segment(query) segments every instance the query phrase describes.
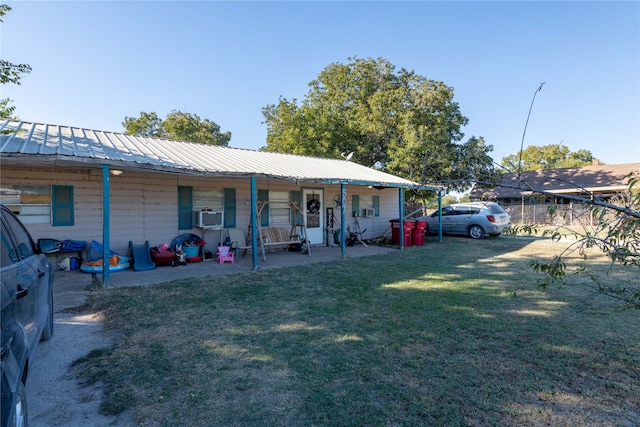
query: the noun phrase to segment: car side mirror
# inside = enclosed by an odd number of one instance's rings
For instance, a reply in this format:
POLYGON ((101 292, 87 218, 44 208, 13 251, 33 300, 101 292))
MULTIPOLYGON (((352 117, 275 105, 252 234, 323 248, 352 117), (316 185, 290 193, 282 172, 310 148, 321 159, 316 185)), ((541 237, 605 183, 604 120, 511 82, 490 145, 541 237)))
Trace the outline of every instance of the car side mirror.
POLYGON ((63 242, 55 239, 50 239, 44 238, 46 239, 38 239, 37 244, 39 253, 49 254, 59 252, 61 251, 64 245, 63 242))

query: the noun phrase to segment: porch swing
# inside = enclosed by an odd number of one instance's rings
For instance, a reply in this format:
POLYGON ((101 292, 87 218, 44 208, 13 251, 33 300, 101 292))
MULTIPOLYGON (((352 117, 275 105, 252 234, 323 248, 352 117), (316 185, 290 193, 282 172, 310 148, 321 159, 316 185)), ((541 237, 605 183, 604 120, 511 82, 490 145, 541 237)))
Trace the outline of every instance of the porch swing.
MULTIPOLYGON (((310 245, 308 237, 305 216, 300 202, 261 201, 257 204, 256 220, 257 228, 257 236, 264 262, 266 259, 266 248, 276 246, 288 246, 294 244, 306 244, 307 255, 311 256, 310 245), (263 211, 265 206, 282 207, 290 208, 293 213, 291 216, 291 226, 289 230, 281 227, 262 227, 259 220, 263 211), (300 233, 296 228, 300 226, 300 233), (297 224, 299 219, 302 224, 297 224)), ((251 232, 251 226, 249 226, 249 232, 251 232)))

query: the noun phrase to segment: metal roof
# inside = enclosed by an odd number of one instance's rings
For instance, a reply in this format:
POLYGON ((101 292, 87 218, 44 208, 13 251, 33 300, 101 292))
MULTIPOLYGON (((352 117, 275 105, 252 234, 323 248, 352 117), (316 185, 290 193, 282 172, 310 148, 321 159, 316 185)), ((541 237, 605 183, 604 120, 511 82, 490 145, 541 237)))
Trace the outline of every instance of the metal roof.
POLYGON ((504 174, 500 185, 493 188, 485 188, 477 185, 471 192, 471 198, 503 199, 508 198, 520 198, 523 193, 538 190, 561 194, 578 194, 619 192, 626 191, 628 184, 627 176, 632 172, 640 173, 640 163, 629 163, 631 164, 595 165, 572 168, 546 169, 522 172, 521 174, 511 173, 504 174))
POLYGON ((122 169, 143 169, 196 175, 238 177, 255 177, 299 182, 336 183, 406 188, 417 187, 417 183, 346 160, 311 157, 227 147, 215 146, 179 141, 134 136, 120 133, 46 124, 7 120, 0 120, 0 158, 3 162, 36 164, 42 160, 60 166, 98 166, 103 164, 122 169))

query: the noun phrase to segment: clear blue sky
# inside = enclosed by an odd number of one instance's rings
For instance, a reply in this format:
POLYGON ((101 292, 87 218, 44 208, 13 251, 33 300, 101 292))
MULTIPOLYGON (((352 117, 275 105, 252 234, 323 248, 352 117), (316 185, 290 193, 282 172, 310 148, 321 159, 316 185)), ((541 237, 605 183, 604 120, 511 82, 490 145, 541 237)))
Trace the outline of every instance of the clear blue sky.
POLYGON ((348 57, 381 57, 400 67, 453 87, 462 114, 469 118, 463 141, 474 135, 494 146, 493 157, 499 163, 503 157, 518 152, 533 95, 541 82, 547 82, 536 96, 525 139, 525 146, 563 143, 571 150, 586 149, 608 164, 640 162, 640 2, 516 2, 330 2, 180 2, 123 1, 101 2, 20 1, 6 1, 12 8, 1 25, 1 57, 14 63, 28 63, 34 68, 20 86, 2 84, 0 97, 13 99, 17 114, 22 120, 121 132, 124 117, 155 111, 163 119, 173 108, 215 121, 223 131, 232 131, 231 146, 256 149, 266 144, 266 132, 261 111, 265 105, 277 103, 279 97, 303 99, 310 83, 328 64, 348 61, 348 57))

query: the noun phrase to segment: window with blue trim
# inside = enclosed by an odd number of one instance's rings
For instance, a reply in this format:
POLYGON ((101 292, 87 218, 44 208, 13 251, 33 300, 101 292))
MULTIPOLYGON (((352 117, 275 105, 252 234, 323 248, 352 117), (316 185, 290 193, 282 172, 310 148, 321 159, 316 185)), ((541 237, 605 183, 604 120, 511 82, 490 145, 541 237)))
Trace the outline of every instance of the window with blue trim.
POLYGON ((380 195, 352 195, 352 216, 364 217, 375 216, 380 216, 380 195), (371 212, 371 211, 373 211, 373 216, 371 212))

